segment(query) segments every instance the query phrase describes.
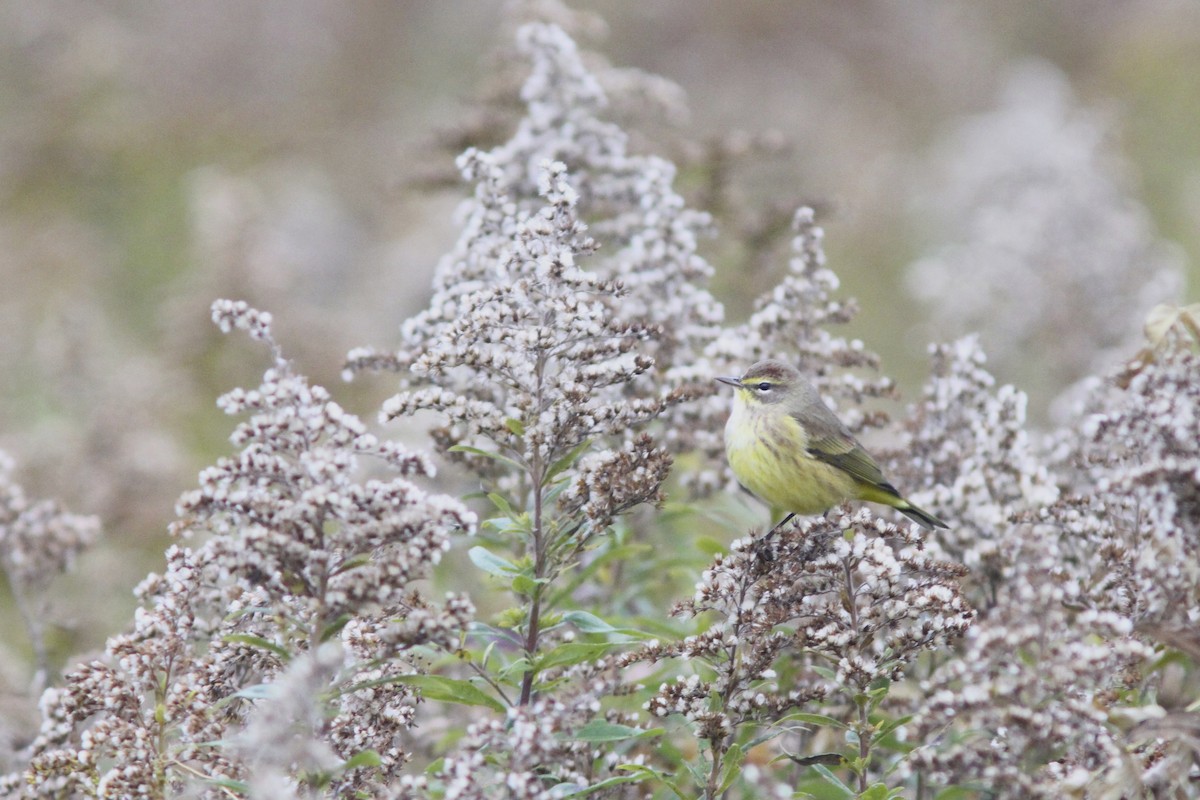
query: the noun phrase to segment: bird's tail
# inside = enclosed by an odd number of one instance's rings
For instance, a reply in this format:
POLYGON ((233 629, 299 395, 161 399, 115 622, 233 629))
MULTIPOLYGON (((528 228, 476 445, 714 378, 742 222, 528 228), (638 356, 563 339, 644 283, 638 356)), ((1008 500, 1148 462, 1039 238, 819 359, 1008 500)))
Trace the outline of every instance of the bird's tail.
POLYGON ((881 482, 873 484, 860 483, 858 487, 858 498, 880 503, 893 507, 927 529, 944 528, 950 527, 936 517, 908 502, 890 483, 881 482))
POLYGON ((933 515, 917 507, 902 499, 893 506, 901 512, 924 527, 931 530, 935 528, 948 528, 948 525, 933 515))

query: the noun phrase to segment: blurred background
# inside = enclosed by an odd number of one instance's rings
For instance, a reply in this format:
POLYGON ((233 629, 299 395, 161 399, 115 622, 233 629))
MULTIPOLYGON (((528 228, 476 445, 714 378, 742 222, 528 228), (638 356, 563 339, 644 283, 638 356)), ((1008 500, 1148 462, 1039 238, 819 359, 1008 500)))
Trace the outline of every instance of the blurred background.
MULTIPOLYGON (((473 98, 490 86, 501 93, 512 22, 504 3, 485 0, 118 2, 0 0, 0 442, 32 497, 58 496, 72 511, 101 515, 104 538, 60 589, 64 615, 51 643, 61 655, 96 646, 130 617, 132 585, 160 563, 175 499, 227 445, 234 422, 215 410, 216 395, 238 385, 256 385, 267 355, 240 337, 224 341, 208 321, 216 297, 240 298, 275 314, 277 335, 301 372, 330 387, 344 406, 370 420, 392 387, 382 376, 341 383, 341 360, 356 345, 391 346, 397 325, 426 300, 432 268, 457 236, 451 213, 464 192, 447 181, 452 153, 476 135, 493 141, 507 134, 503 113, 489 123, 473 98)), ((736 321, 787 266, 785 251, 768 258, 752 243, 803 201, 818 207, 830 265, 862 308, 849 333, 880 354, 910 401, 920 392, 927 344, 979 329, 998 377, 1030 391, 1034 419, 1054 419, 1054 401, 1070 384, 1132 352, 1141 320, 1154 302, 1187 300, 1186 277, 1200 261, 1200 5, 1190 0, 935 3, 874 1, 770 3, 576 0, 569 6, 597 14, 573 33, 614 65, 657 73, 683 87, 689 116, 642 114, 636 146, 683 163, 679 184, 696 204, 714 210, 720 231, 704 251, 718 270, 713 289, 736 321)), ((0 613, 0 637, 20 653, 24 634, 15 615, 0 613)))

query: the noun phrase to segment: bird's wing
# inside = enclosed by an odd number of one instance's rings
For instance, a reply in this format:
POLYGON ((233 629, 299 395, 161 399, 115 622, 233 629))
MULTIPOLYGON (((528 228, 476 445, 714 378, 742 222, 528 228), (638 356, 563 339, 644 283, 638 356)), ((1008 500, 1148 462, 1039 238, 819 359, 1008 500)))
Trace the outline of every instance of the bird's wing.
POLYGON ((858 481, 884 490, 899 497, 898 492, 887 482, 877 464, 831 411, 827 415, 819 413, 804 421, 809 437, 807 449, 810 455, 819 460, 845 471, 858 481))
POLYGON ((870 455, 855 440, 835 439, 809 440, 808 452, 815 458, 838 468, 848 473, 858 481, 870 485, 895 491, 887 482, 878 466, 870 455))

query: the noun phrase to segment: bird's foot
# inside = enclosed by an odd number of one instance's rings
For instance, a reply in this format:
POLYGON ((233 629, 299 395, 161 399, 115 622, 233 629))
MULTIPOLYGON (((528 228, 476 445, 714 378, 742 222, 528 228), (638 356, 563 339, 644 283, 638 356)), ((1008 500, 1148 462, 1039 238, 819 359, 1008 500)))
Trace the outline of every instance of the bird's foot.
POLYGON ((774 561, 775 555, 772 546, 772 541, 774 534, 778 531, 795 516, 794 513, 790 513, 764 535, 755 541, 753 546, 756 557, 763 562, 770 562, 774 561))
POLYGON ((770 530, 763 538, 764 540, 770 537, 791 520, 795 517, 795 513, 788 513, 785 517, 770 530))

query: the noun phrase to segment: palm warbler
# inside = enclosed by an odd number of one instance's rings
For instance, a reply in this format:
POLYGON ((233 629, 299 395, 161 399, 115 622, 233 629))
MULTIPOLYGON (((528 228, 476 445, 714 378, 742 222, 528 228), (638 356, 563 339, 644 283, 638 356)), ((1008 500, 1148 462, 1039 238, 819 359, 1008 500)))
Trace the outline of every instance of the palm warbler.
POLYGON ((742 377, 720 377, 715 380, 736 387, 732 411, 724 431, 727 458, 740 484, 777 511, 789 512, 776 528, 796 514, 819 514, 848 499, 858 499, 892 506, 926 528, 947 527, 942 521, 908 502, 885 478, 874 460, 822 401, 815 387, 803 378, 797 369, 773 359, 756 362, 742 377))

